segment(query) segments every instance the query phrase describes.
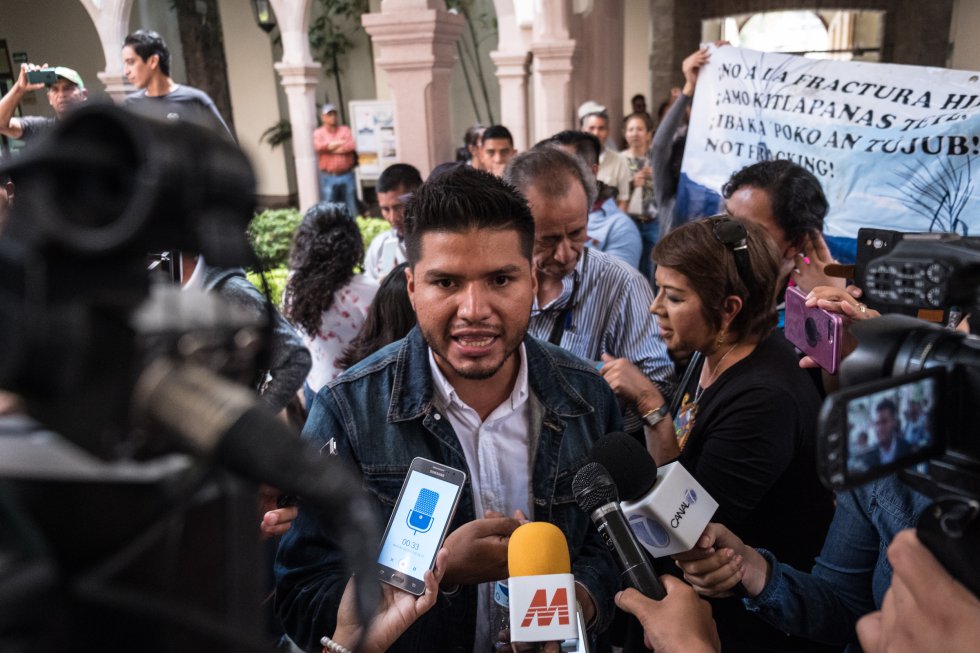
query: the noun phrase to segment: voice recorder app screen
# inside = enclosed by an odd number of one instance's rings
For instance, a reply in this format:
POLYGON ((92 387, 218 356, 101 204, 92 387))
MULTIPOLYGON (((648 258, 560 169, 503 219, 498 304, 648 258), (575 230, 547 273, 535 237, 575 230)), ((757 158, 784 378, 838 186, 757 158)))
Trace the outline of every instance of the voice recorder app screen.
POLYGON ((391 526, 384 545, 379 555, 378 563, 420 580, 437 552, 441 534, 451 512, 458 487, 440 479, 413 471, 407 481, 401 499, 392 518, 391 526))

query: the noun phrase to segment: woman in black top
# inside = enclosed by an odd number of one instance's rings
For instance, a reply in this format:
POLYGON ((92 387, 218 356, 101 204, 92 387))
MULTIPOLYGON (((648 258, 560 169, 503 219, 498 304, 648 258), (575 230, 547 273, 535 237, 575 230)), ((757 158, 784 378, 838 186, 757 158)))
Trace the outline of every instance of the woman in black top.
MULTIPOLYGON (((777 330, 774 297, 780 262, 775 247, 761 227, 721 215, 684 225, 666 235, 653 252, 659 292, 651 308, 670 351, 699 351, 703 362, 694 369, 673 415, 658 388, 624 358, 606 362, 601 371, 618 395, 634 403, 645 420, 646 446, 659 465, 678 458, 720 504, 714 518, 736 533, 809 569, 820 550, 832 513, 832 498, 817 479, 814 444, 820 400, 812 383, 800 366, 792 347, 777 330)), ((815 644, 785 636, 744 611, 738 599, 725 599, 713 605, 724 651, 821 650, 815 644)))

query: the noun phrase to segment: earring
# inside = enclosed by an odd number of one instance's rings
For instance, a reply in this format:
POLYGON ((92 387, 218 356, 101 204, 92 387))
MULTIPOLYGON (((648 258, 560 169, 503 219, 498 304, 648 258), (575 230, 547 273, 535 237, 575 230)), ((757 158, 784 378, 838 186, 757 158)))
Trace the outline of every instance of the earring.
POLYGON ((716 344, 715 351, 719 350, 725 343, 726 338, 726 334, 724 331, 720 331, 716 338, 716 344))

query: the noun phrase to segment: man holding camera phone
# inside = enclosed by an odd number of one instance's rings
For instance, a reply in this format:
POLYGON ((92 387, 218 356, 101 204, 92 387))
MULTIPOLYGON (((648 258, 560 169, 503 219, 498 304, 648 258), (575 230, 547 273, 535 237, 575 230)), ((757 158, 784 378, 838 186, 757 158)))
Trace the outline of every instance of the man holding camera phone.
POLYGON ((87 91, 80 75, 74 70, 64 67, 48 68, 47 64, 40 66, 28 63, 22 63, 20 73, 11 90, 0 99, 0 134, 16 139, 28 141, 54 125, 56 120, 61 120, 69 110, 87 99, 87 91), (48 101, 55 114, 55 118, 40 116, 29 116, 15 117, 14 113, 17 107, 27 93, 47 87, 48 101), (35 83, 29 79, 29 73, 48 69, 53 72, 55 79, 52 83, 39 82, 35 83))

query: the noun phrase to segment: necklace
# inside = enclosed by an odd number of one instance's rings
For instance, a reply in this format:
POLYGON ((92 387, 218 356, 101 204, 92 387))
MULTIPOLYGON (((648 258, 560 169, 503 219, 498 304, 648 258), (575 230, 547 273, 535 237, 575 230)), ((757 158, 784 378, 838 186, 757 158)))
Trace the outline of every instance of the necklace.
POLYGON ((704 391, 705 387, 710 386, 717 378, 721 370, 722 364, 729 354, 737 347, 735 343, 721 358, 705 384, 699 383, 693 399, 689 400, 686 393, 683 398, 681 409, 675 421, 675 435, 679 449, 683 450, 693 429, 698 409, 698 402, 704 391))
MULTIPOLYGON (((732 345, 726 353, 721 358, 709 377, 706 384, 700 383, 695 393, 693 403, 697 404, 706 387, 710 386, 717 378, 722 368, 722 364, 731 352, 737 347, 737 343, 732 345)), ((705 360, 705 365, 708 363, 705 360)))

